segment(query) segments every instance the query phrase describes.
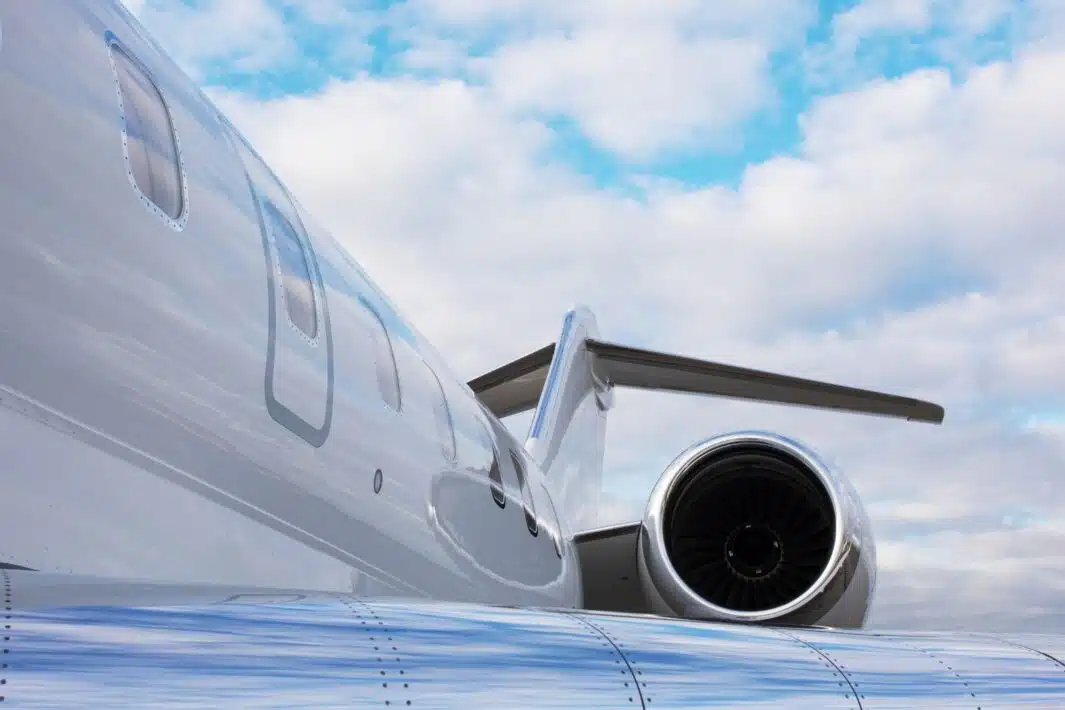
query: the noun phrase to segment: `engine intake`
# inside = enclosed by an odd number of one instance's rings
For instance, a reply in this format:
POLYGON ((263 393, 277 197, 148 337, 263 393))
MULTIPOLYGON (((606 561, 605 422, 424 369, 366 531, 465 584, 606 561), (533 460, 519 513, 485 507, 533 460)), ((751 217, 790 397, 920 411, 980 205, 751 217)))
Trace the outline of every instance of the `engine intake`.
POLYGON ((719 606, 739 611, 762 611, 786 604, 811 586, 828 564, 832 552, 835 516, 831 499, 823 484, 798 462, 783 453, 755 445, 742 445, 717 451, 690 471, 667 503, 665 525, 667 554, 677 574, 697 595, 719 606))
POLYGON ((860 625, 868 608, 875 572, 872 542, 861 506, 851 488, 812 453, 786 438, 759 432, 745 432, 717 437, 692 447, 671 464, 651 494, 639 541, 640 579, 653 610, 691 618, 809 623, 826 618, 836 607, 835 625, 860 625), (863 560, 863 547, 870 552, 863 560))

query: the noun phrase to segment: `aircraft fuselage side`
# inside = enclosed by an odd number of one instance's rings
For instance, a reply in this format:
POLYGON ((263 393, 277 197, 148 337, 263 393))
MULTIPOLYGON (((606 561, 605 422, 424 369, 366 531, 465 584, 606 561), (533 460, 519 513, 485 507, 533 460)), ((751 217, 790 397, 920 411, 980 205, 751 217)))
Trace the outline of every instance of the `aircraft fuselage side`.
POLYGON ((6 5, 0 11, 0 424, 5 463, 0 511, 0 562, 46 571, 341 590, 513 604, 579 606, 580 588, 572 545, 560 529, 541 472, 499 422, 492 418, 326 231, 305 212, 250 146, 117 4, 44 0, 6 5))

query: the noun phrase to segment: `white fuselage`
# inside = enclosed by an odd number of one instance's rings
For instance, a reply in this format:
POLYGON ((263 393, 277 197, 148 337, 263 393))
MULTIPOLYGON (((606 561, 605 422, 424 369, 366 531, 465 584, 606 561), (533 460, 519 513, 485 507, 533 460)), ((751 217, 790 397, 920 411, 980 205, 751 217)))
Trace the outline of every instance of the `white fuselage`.
POLYGON ((4 461, 0 519, 0 563, 41 570, 197 582, 282 586, 497 603, 578 606, 582 595, 572 544, 561 528, 543 475, 521 446, 486 410, 322 227, 303 211, 244 140, 173 63, 135 26, 117 3, 34 0, 0 7, 0 445, 4 461), (182 181, 169 200, 144 193, 172 188, 138 157, 136 142, 167 114, 151 112, 151 86, 132 97, 138 67, 162 96, 173 128, 182 181), (286 242, 274 213, 281 213, 296 236, 286 242), (503 491, 494 491, 489 471, 495 456, 503 491), (299 280, 300 244, 309 279, 299 280), (526 471, 522 486, 514 459, 526 471))

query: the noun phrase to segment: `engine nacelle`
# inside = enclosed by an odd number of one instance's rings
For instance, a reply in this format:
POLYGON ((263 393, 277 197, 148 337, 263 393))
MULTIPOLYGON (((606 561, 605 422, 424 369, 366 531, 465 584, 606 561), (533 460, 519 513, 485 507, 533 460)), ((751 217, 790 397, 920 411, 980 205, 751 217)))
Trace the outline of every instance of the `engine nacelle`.
POLYGON ((875 549, 871 528, 860 500, 848 481, 805 447, 780 435, 758 432, 741 432, 715 437, 690 447, 670 464, 651 493, 639 537, 638 560, 641 584, 654 612, 686 618, 703 618, 743 622, 861 627, 872 599, 876 572, 875 549))

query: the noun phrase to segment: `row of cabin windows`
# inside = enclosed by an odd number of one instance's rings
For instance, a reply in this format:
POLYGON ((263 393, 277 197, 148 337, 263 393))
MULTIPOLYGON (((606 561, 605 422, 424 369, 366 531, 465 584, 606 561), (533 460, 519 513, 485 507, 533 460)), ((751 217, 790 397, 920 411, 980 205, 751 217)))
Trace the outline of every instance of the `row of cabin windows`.
MULTIPOLYGON (((185 177, 178 141, 169 109, 161 92, 144 67, 114 39, 109 39, 109 47, 114 64, 124 128, 124 150, 128 171, 135 189, 167 219, 176 221, 185 211, 185 177)), ((287 316, 291 324, 310 340, 318 338, 319 318, 312 274, 309 241, 298 218, 291 219, 270 199, 261 196, 260 202, 264 220, 276 250, 287 316)), ((402 409, 401 389, 391 341, 383 321, 377 312, 365 303, 375 325, 373 336, 377 382, 383 401, 396 412, 402 409)), ((436 395, 433 402, 433 414, 443 453, 448 460, 456 459, 456 444, 452 420, 446 396, 438 376, 426 365, 436 395)))
MULTIPOLYGON (((112 39, 109 43, 117 80, 124 130, 124 150, 128 171, 135 189, 167 219, 177 221, 186 210, 185 195, 185 175, 178 141, 169 109, 161 92, 148 73, 117 41, 112 39)), ((260 201, 264 219, 276 250, 287 316, 291 324, 310 340, 318 338, 319 317, 312 276, 309 240, 298 217, 290 220, 272 200, 262 197, 260 201)), ((393 349, 385 324, 377 312, 364 303, 375 325, 372 335, 378 387, 384 403, 397 412, 402 410, 402 393, 393 349)), ((434 397, 432 411, 444 457, 450 461, 456 460, 456 441, 451 413, 442 384, 434 371, 426 363, 426 370, 438 396, 434 397)), ((519 456, 510 450, 511 461, 518 479, 527 527, 532 535, 538 534, 537 517, 524 466, 519 456)), ((492 459, 489 475, 493 499, 501 509, 506 501, 498 457, 489 439, 492 459)), ((289 214, 297 215, 293 206, 289 214)))
MULTIPOLYGON (((532 493, 525 466, 519 454, 513 450, 509 450, 510 461, 517 477, 524 515, 528 531, 534 536, 538 536, 539 528, 534 499, 532 493)), ((492 459, 488 473, 492 497, 499 508, 505 508, 506 498, 501 469, 497 453, 491 438, 485 429, 483 442, 492 453, 492 459)), ((556 540, 556 551, 561 551, 556 540)))
MULTIPOLYGON (((528 531, 535 538, 539 533, 539 524, 534 499, 524 463, 518 453, 513 450, 509 450, 510 459, 518 481, 524 516, 528 531)), ((499 463, 496 455, 495 448, 489 440, 489 445, 493 453, 493 458, 489 472, 489 477, 493 499, 500 508, 505 508, 506 500, 499 463)), ((560 531, 557 527, 554 531, 549 529, 547 533, 551 540, 556 555, 561 559, 563 555, 563 549, 560 537, 560 531)), ((558 525, 558 516, 548 495, 547 502, 556 526, 558 525)))
MULTIPOLYGON (((137 191, 167 219, 176 221, 185 211, 185 187, 183 166, 175 129, 163 95, 146 69, 113 39, 109 44, 116 74, 124 129, 124 150, 129 174, 137 191)), ((287 315, 292 325, 313 341, 318 335, 318 317, 306 237, 302 229, 269 199, 261 199, 264 220, 276 249, 287 315)))

